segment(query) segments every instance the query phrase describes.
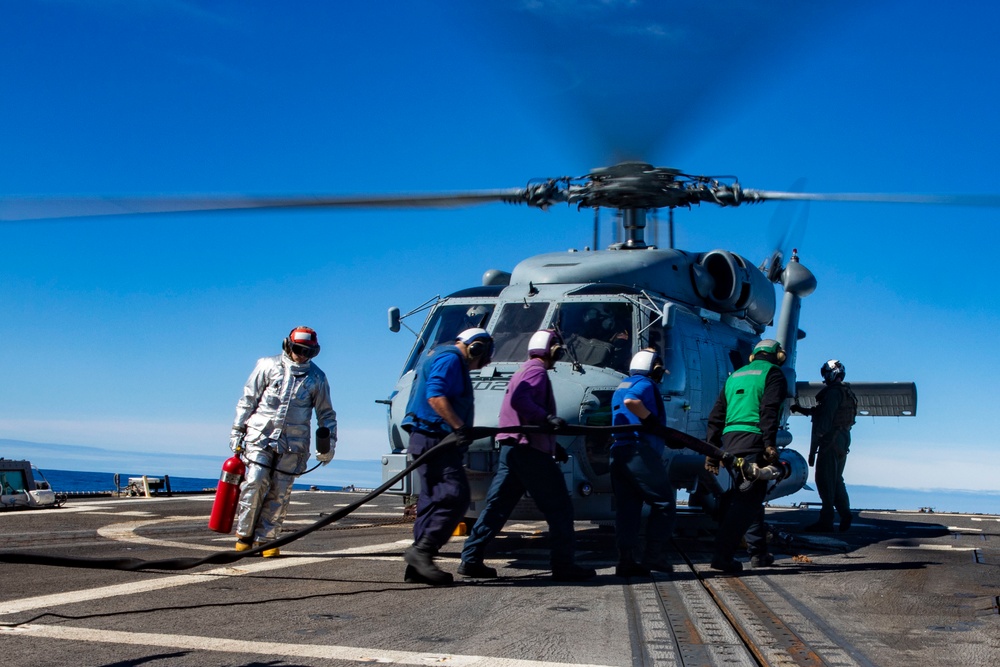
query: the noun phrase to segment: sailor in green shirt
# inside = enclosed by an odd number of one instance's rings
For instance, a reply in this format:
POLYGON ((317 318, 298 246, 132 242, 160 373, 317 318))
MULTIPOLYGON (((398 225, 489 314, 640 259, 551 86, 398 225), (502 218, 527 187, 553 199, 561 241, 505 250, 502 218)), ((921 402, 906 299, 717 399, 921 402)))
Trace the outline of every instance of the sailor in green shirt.
MULTIPOLYGON (((785 359, 785 352, 776 340, 764 339, 755 346, 748 365, 736 370, 728 379, 709 416, 706 440, 733 455, 764 465, 779 463, 776 442, 782 403, 788 394, 786 380, 780 369, 785 359)), ((772 564, 774 559, 768 552, 764 516, 764 504, 768 482, 760 478, 742 492, 733 486, 724 502, 727 507, 716 537, 715 552, 711 564, 712 569, 733 573, 742 571, 742 563, 734 558, 741 539, 745 535, 752 566, 759 567, 772 564)), ((718 462, 707 458, 706 467, 717 474, 718 462)))

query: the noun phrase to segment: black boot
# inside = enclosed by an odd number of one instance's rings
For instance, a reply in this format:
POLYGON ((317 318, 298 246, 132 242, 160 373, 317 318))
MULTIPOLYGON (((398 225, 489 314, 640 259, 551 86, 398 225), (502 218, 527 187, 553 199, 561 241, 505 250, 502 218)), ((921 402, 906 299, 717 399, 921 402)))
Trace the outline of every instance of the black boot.
POLYGON ((633 554, 631 550, 619 550, 619 561, 615 570, 615 575, 620 577, 643 576, 650 576, 650 570, 636 562, 633 554))
POLYGON ((642 562, 643 566, 651 571, 656 571, 668 573, 672 572, 673 568, 667 553, 665 545, 656 543, 652 544, 647 543, 647 545, 642 562))
POLYGON ((557 582, 580 582, 590 580, 596 576, 596 570, 584 567, 574 564, 553 566, 552 575, 552 579, 557 582))
MULTIPOLYGON (((421 538, 419 542, 415 543, 404 551, 404 559, 413 571, 431 585, 445 585, 453 583, 453 576, 437 567, 432 559, 439 549, 425 538, 421 538)), ((408 568, 405 579, 409 573, 411 579, 415 579, 408 568)))
POLYGON ((820 521, 813 524, 811 524, 803 528, 803 531, 814 533, 826 533, 833 532, 833 526, 832 521, 828 523, 820 521))

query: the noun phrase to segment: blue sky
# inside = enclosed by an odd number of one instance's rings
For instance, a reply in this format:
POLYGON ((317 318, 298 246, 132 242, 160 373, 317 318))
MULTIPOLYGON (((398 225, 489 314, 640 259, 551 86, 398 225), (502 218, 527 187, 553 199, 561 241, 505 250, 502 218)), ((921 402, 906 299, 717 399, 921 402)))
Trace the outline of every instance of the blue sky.
MULTIPOLYGON (((482 11, 461 2, 272 3, 248 2, 38 0, 0 5, 0 195, 280 194, 430 192, 519 187, 532 178, 584 174, 625 154, 692 173, 737 175, 746 187, 783 190, 802 177, 811 191, 1000 194, 995 160, 1000 148, 995 70, 999 8, 990 2, 815 3, 806 11, 798 3, 504 2, 482 11)), ((182 467, 191 455, 225 454, 235 401, 257 357, 275 353, 290 327, 303 323, 317 328, 341 426, 340 459, 373 459, 386 450, 383 407, 413 340, 386 330, 387 307, 413 308, 428 298, 477 284, 487 268, 509 269, 526 256, 591 244, 591 216, 565 207, 546 212, 496 205, 445 211, 247 213, 2 223, 0 274, 0 436, 9 439, 177 454, 177 474, 215 477, 215 466, 182 467)), ((831 356, 845 361, 849 380, 912 380, 918 383, 919 413, 915 419, 862 420, 855 428, 848 481, 882 486, 995 489, 1000 470, 990 396, 998 373, 995 250, 1000 240, 1000 210, 930 206, 813 203, 799 251, 820 285, 804 303, 799 378, 817 380, 819 364, 831 356)), ((756 262, 768 255, 775 206, 677 211, 677 245, 688 250, 732 249, 756 262)), ((800 452, 808 446, 808 423, 800 418, 791 423, 800 452)))

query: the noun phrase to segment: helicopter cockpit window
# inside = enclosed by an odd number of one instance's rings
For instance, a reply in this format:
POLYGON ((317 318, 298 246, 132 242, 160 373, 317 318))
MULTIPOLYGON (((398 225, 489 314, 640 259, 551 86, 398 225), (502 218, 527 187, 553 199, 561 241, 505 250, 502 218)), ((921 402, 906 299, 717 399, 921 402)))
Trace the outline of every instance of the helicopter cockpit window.
POLYGON ((633 330, 632 305, 625 303, 601 302, 569 302, 560 304, 556 321, 566 343, 571 359, 585 365, 608 368, 627 373, 632 353, 633 330))
POLYGON ((680 395, 684 393, 686 385, 686 368, 683 355, 678 337, 672 327, 664 328, 659 317, 650 312, 649 317, 654 319, 646 331, 646 340, 643 344, 657 350, 664 362, 665 372, 660 383, 661 392, 665 395, 680 395))
POLYGON ((493 361, 500 362, 519 362, 528 359, 528 343, 531 337, 541 326, 549 306, 549 302, 535 302, 531 303, 510 303, 504 306, 499 314, 496 325, 492 333, 495 347, 493 361))
POLYGON ((446 304, 435 309, 428 318, 420 337, 413 349, 405 367, 404 372, 411 370, 425 350, 430 350, 439 345, 455 341, 459 333, 470 328, 486 328, 494 311, 495 304, 467 304, 446 304))

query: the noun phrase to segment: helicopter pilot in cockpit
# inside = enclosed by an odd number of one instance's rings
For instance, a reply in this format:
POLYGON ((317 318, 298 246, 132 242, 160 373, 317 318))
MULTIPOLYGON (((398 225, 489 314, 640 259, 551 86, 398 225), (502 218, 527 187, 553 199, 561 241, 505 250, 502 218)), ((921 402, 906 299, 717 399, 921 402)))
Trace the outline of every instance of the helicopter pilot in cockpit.
POLYGON ((624 304, 600 303, 602 304, 578 304, 585 307, 581 314, 572 304, 564 304, 564 319, 571 323, 562 327, 567 336, 566 343, 572 358, 582 364, 600 367, 609 367, 624 372, 627 368, 631 353, 630 329, 631 315, 628 307, 624 304))

